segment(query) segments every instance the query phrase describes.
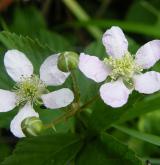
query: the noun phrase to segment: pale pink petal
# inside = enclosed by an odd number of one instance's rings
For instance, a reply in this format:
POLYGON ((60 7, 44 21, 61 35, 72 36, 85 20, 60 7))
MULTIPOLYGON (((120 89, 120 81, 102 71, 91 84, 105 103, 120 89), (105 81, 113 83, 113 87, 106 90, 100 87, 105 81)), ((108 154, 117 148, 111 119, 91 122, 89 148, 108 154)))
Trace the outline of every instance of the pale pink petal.
POLYGON ((104 33, 102 40, 104 47, 105 45, 106 51, 107 53, 115 58, 120 58, 128 52, 128 42, 123 32, 119 27, 113 26, 111 28, 104 33))
POLYGON ((105 80, 109 74, 111 70, 110 69, 107 65, 106 65, 100 60, 99 59, 99 58, 95 56, 91 56, 83 53, 80 54, 79 64, 79 68, 85 75, 86 76, 91 79, 97 82, 101 82, 105 80))
POLYGON ((62 89, 46 94, 42 95, 41 97, 45 106, 48 108, 52 109, 56 109, 60 108, 65 107, 70 104, 71 104, 74 99, 74 95, 72 91, 70 89, 66 88, 62 88, 62 89))
POLYGON ((20 138, 25 137, 25 136, 22 130, 21 125, 22 121, 26 118, 36 116, 34 117, 39 117, 39 114, 36 112, 35 111, 31 105, 30 103, 27 103, 23 108, 19 110, 18 114, 15 116, 11 122, 10 127, 11 132, 17 137, 20 138))
POLYGON ((17 50, 10 50, 6 52, 4 58, 4 64, 7 72, 12 79, 17 82, 21 81, 22 76, 26 77, 30 77, 33 73, 33 66, 31 62, 29 60, 25 55, 25 54, 17 50))
POLYGON ((151 41, 142 46, 138 51, 137 51, 135 60, 137 64, 138 64, 144 68, 145 69, 147 69, 153 66, 160 58, 160 40, 155 40, 151 41))
POLYGON ((14 92, 11 92, 7 90, 0 89, 0 112, 7 112, 15 108, 16 104, 16 96, 14 92))
POLYGON ((124 84, 122 81, 123 80, 116 80, 118 81, 103 84, 100 88, 100 95, 103 100, 106 104, 111 106, 112 107, 117 108, 122 106, 127 103, 129 95, 131 92, 124 84))
POLYGON ((50 56, 43 62, 43 63, 40 68, 40 77, 43 82, 47 85, 51 86, 54 85, 52 86, 62 85, 68 77, 70 75, 69 71, 68 73, 63 72, 58 69, 57 64, 59 54, 55 54, 50 56))
POLYGON ((136 90, 141 93, 147 94, 151 94, 160 90, 160 73, 153 71, 149 71, 151 72, 147 72, 143 74, 135 75, 134 78, 134 82, 135 90, 136 90))

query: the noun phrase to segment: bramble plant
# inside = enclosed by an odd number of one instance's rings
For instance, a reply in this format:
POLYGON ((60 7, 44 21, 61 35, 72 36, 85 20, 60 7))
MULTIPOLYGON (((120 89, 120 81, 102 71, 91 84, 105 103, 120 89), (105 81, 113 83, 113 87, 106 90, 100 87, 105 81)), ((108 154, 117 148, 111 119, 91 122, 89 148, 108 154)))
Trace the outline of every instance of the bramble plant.
MULTIPOLYGON (((0 32, 0 96, 0 127, 11 133, 10 138, 13 142, 13 152, 5 156, 1 159, 1 150, 4 151, 0 141, 0 165, 92 165, 148 165, 152 162, 156 162, 158 160, 152 159, 152 155, 159 155, 160 137, 159 129, 160 115, 159 111, 160 105, 160 39, 153 39, 146 43, 141 47, 137 44, 123 32, 123 28, 116 25, 110 26, 106 26, 104 34, 96 27, 91 24, 85 26, 89 33, 98 40, 92 43, 86 48, 82 46, 77 48, 73 46, 61 36, 48 30, 42 18, 33 7, 26 12, 29 13, 29 17, 24 11, 16 11, 21 20, 26 20, 19 26, 19 21, 15 19, 14 23, 10 28, 2 19, 4 31, 0 32), (30 28, 35 21, 35 27, 30 28)), ((89 21, 89 17, 76 1, 68 0, 63 0, 64 4, 68 5, 72 12, 82 21, 89 21)), ((0 135, 2 138, 2 145, 6 137, 1 136, 1 128, 0 135)))
MULTIPOLYGON (((100 95, 104 102, 114 108, 121 107, 127 103, 128 95, 132 93, 133 89, 139 91, 140 93, 151 94, 160 90, 160 73, 154 71, 150 71, 146 73, 142 73, 143 69, 147 69, 155 64, 160 58, 159 51, 160 53, 160 40, 154 40, 149 42, 143 46, 137 51, 135 59, 128 51, 128 43, 122 31, 119 27, 111 27, 111 29, 107 30, 103 36, 103 43, 109 56, 102 61, 96 57, 81 53, 79 58, 77 54, 73 52, 67 52, 69 51, 51 55, 45 59, 40 68, 40 77, 33 73, 33 66, 24 53, 23 53, 18 50, 9 50, 5 53, 4 60, 5 68, 8 74, 16 83, 11 91, 0 89, 0 95, 1 99, 0 104, 0 112, 6 112, 12 110, 17 106, 19 110, 18 114, 12 119, 10 126, 11 132, 16 136, 20 138, 26 136, 37 136, 41 135, 50 128, 56 129, 56 125, 72 117, 77 121, 73 123, 74 131, 69 131, 67 136, 74 136, 81 140, 81 144, 86 138, 94 138, 100 134, 101 138, 111 139, 112 143, 118 143, 115 139, 104 131, 102 132, 95 132, 91 133, 90 127, 87 121, 92 115, 92 110, 88 114, 87 108, 91 106, 95 102, 99 95, 88 102, 81 102, 79 87, 75 70, 80 69, 87 77, 92 79, 97 82, 104 82, 100 89, 100 95), (56 109, 68 106, 67 107, 63 115, 59 117, 52 122, 47 124, 43 124, 39 117, 39 113, 34 110, 38 106, 45 106, 44 112, 47 109, 56 109), (61 86, 69 76, 71 76, 72 90, 68 88, 64 88, 54 91, 49 91, 46 86, 61 86), (87 120, 80 114, 84 112, 89 116, 87 120), (76 126, 77 124, 82 128, 77 130, 76 126)), ((131 152, 131 157, 127 157, 123 159, 134 165, 134 158, 138 164, 141 164, 140 159, 136 158, 131 152)), ((122 145, 122 149, 128 150, 127 147, 122 145)), ((54 131, 51 136, 56 136, 54 131)), ((114 109, 109 111, 115 111, 114 109)))

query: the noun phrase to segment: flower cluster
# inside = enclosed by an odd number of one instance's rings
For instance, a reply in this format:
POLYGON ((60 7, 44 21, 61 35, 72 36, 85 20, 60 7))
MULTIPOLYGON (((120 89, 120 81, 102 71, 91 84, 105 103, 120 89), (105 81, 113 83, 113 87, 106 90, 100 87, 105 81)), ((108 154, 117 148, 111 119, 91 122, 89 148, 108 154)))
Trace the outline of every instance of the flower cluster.
MULTIPOLYGON (((7 73, 13 80, 16 83, 11 91, 0 89, 0 112, 6 112, 12 110, 17 106, 19 110, 17 114, 11 122, 10 127, 12 133, 19 138, 24 136, 28 133, 35 136, 40 132, 43 127, 43 123, 39 119, 39 114, 33 109, 34 105, 43 105, 47 108, 52 109, 57 109, 68 106, 70 104, 74 101, 76 103, 76 99, 74 100, 74 94, 69 88, 64 88, 54 91, 49 92, 47 86, 57 86, 62 85, 72 72, 69 71, 78 67, 84 75, 98 83, 103 82, 100 88, 100 95, 103 101, 108 105, 115 108, 120 107, 127 103, 129 95, 135 90, 141 93, 147 94, 151 94, 160 90, 160 73, 153 71, 144 72, 154 65, 160 58, 160 40, 154 40, 147 43, 140 48, 134 56, 128 50, 128 42, 122 30, 118 27, 112 27, 104 33, 102 40, 103 43, 109 56, 101 60, 97 57, 82 53, 78 56, 75 52, 66 52, 49 56, 42 64, 40 68, 40 74, 36 75, 34 72, 33 66, 29 59, 21 52, 17 50, 10 50, 5 53, 4 59, 4 63, 7 73), (34 126, 29 123, 34 123, 34 126)), ((77 105, 79 104, 72 104, 77 105)))
POLYGON ((22 130, 21 125, 22 121, 26 118, 31 117, 39 117, 39 115, 33 108, 33 104, 44 104, 48 108, 52 109, 56 109, 67 106, 73 101, 74 97, 73 92, 67 88, 63 88, 56 91, 50 92, 47 90, 47 86, 55 86, 63 84, 67 78, 71 74, 69 73, 63 72, 58 69, 57 64, 59 54, 55 54, 48 57, 43 63, 40 68, 40 76, 34 74, 33 66, 27 57, 21 52, 17 50, 10 50, 5 53, 4 59, 4 63, 6 70, 8 74, 16 83, 12 91, 5 90, 0 88, 0 99, 1 97, 0 106, 0 112, 6 112, 12 110, 17 106, 21 107, 18 113, 12 120, 10 126, 11 131, 15 136, 19 137, 23 137, 25 136, 22 130))

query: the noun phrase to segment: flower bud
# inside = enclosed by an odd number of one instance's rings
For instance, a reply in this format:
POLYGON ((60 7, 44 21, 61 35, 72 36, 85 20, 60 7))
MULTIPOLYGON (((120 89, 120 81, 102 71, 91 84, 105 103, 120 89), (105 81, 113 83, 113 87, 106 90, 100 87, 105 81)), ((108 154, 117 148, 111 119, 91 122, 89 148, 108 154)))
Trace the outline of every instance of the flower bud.
POLYGON ((44 126, 41 120, 37 117, 29 117, 25 119, 24 119, 21 124, 21 126, 23 133, 27 136, 37 136, 43 131, 44 127, 44 126))
POLYGON ((66 72, 68 72, 72 70, 77 68, 78 64, 78 62, 79 58, 77 53, 69 51, 65 51, 67 52, 64 52, 59 55, 58 62, 58 67, 61 71, 66 72))

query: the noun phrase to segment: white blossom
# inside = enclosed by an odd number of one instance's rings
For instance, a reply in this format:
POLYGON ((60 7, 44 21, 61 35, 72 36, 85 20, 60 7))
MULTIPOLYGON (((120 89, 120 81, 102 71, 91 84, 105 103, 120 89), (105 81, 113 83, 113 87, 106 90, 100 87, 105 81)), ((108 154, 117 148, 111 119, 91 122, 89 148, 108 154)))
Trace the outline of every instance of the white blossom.
POLYGON ((134 89, 140 93, 149 94, 153 93, 160 90, 160 73, 153 71, 149 71, 143 74, 142 71, 151 67, 160 59, 160 40, 154 40, 147 43, 140 48, 135 55, 135 57, 129 53, 128 48, 128 42, 122 30, 118 27, 113 26, 108 30, 104 34, 102 40, 103 44, 105 47, 106 51, 109 56, 102 61, 97 57, 93 56, 83 53, 80 54, 79 69, 89 78, 93 80, 98 83, 103 81, 103 85, 100 88, 100 95, 104 102, 109 105, 116 108, 122 106, 127 103, 129 95, 134 89))

